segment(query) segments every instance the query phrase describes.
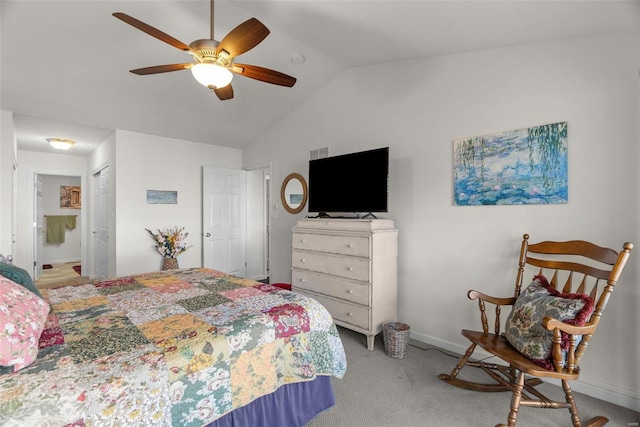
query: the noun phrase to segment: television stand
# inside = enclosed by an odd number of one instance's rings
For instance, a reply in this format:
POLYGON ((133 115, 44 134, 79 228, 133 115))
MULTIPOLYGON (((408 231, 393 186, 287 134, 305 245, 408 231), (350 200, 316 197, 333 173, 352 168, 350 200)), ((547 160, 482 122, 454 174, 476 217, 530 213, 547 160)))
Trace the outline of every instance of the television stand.
POLYGON ((334 218, 325 212, 320 212, 315 216, 307 216, 307 218, 313 218, 311 219, 322 218, 334 218))
POLYGON ((332 216, 325 212, 320 212, 315 216, 307 216, 307 218, 315 219, 319 218, 330 219, 379 219, 371 212, 361 216, 359 214, 355 213, 354 212, 354 216, 332 216))

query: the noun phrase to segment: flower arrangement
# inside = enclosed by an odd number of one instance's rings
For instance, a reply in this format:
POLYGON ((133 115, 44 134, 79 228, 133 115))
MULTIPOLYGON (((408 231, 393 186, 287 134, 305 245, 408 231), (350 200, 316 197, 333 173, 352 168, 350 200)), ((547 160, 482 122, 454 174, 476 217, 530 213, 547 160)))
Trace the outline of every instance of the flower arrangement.
POLYGON ((185 226, 181 228, 175 227, 172 229, 162 230, 158 229, 158 234, 153 233, 150 229, 145 229, 154 239, 156 242, 156 246, 159 253, 166 258, 175 258, 180 254, 184 252, 191 247, 186 245, 183 241, 190 233, 184 233, 185 226))

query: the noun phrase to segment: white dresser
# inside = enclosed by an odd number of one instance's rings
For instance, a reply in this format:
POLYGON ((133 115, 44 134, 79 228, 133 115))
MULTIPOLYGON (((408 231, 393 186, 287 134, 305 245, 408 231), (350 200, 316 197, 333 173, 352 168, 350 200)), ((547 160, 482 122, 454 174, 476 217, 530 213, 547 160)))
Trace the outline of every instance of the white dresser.
POLYGON ((382 331, 383 322, 397 321, 397 231, 392 220, 382 219, 299 219, 293 230, 292 247, 292 286, 294 291, 310 296, 325 306, 334 318, 336 324, 367 335, 367 348, 373 351, 375 335, 382 331))

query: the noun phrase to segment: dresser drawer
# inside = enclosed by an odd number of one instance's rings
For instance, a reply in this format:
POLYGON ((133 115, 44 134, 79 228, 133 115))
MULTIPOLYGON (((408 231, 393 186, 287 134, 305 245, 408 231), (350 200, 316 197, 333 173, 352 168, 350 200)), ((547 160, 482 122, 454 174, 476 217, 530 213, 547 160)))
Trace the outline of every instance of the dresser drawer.
POLYGON ((334 319, 354 325, 364 329, 369 329, 369 313, 370 309, 367 307, 360 306, 326 297, 299 289, 294 287, 293 290, 299 293, 310 297, 316 300, 327 309, 334 319))
POLYGON ((295 249, 300 249, 357 256, 366 257, 370 257, 370 241, 368 237, 352 236, 343 236, 303 233, 293 233, 292 247, 295 249))
POLYGON ((293 269, 292 274, 292 285, 298 288, 323 294, 329 296, 368 306, 370 299, 369 297, 370 285, 338 278, 337 277, 318 274, 303 270, 293 269))
POLYGON ((394 225, 394 221, 389 219, 344 219, 334 218, 330 219, 310 218, 299 218, 294 230, 314 229, 319 230, 328 230, 332 232, 348 231, 369 232, 380 230, 395 230, 394 225))
POLYGON ((292 267, 319 272, 341 277, 368 282, 370 279, 370 260, 366 258, 340 256, 317 252, 311 252, 294 249, 292 252, 292 267))

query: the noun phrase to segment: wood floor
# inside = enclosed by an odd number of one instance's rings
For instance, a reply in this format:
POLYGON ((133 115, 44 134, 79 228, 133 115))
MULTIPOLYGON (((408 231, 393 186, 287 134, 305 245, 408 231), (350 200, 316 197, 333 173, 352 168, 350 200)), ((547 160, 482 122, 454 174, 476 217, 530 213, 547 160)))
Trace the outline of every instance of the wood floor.
POLYGON ((36 286, 40 289, 47 289, 74 284, 86 283, 90 280, 89 277, 80 276, 73 268, 73 266, 80 265, 79 261, 75 262, 63 263, 57 264, 53 264, 53 268, 43 270, 41 277, 35 282, 36 286))

